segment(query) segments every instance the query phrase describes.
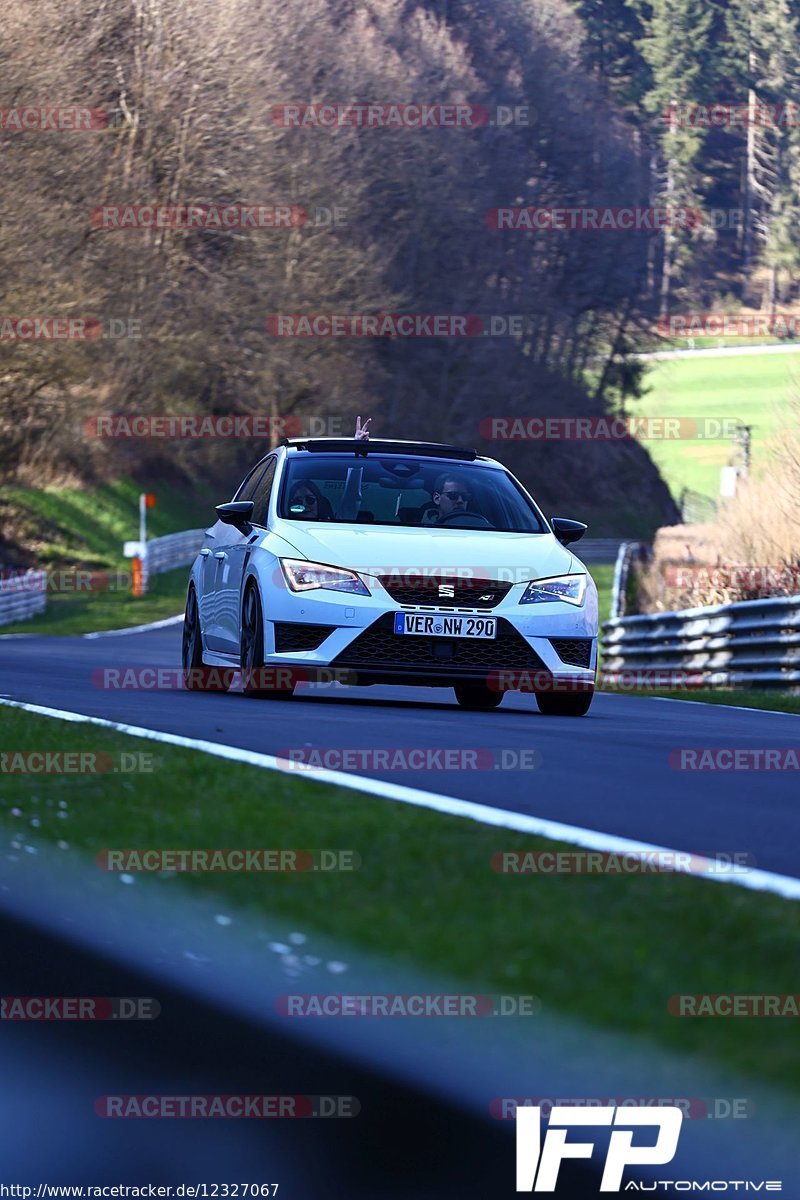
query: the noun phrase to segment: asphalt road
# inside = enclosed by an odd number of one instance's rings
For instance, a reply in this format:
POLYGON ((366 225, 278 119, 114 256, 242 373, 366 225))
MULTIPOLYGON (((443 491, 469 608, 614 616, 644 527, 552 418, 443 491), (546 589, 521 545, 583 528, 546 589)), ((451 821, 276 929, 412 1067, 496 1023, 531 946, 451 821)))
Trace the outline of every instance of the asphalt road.
POLYGON ((541 717, 531 696, 508 694, 499 709, 484 714, 459 710, 450 689, 301 687, 291 701, 255 701, 239 695, 194 694, 178 690, 117 690, 98 687, 96 673, 107 667, 178 666, 181 627, 165 629, 96 639, 28 637, 0 640, 0 695, 262 752, 286 754, 290 748, 454 748, 493 752, 495 765, 524 749, 537 751, 541 758, 536 769, 418 770, 353 770, 376 778, 698 854, 750 854, 759 868, 800 878, 797 771, 677 771, 669 765, 670 752, 683 747, 798 747, 798 717, 628 696, 598 695, 585 719, 541 717))

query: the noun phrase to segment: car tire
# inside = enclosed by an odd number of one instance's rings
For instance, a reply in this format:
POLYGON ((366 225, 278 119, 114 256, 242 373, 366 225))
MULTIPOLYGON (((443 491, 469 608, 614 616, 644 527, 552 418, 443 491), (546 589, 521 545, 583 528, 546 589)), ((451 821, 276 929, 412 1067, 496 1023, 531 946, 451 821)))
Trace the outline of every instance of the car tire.
POLYGON ((539 712, 546 716, 559 716, 580 717, 586 715, 591 705, 594 694, 594 687, 584 691, 567 695, 551 692, 537 692, 535 696, 539 712))
POLYGON ((456 700, 460 706, 471 710, 488 711, 498 707, 503 700, 504 692, 499 690, 493 690, 483 684, 465 684, 454 685, 456 700))
POLYGON ((269 686, 265 686, 265 678, 258 679, 258 674, 265 670, 264 665, 264 623, 262 605, 257 587, 251 583, 246 590, 243 604, 240 643, 240 662, 242 677, 242 688, 244 695, 254 699, 291 698, 294 690, 294 684, 269 686))
POLYGON ((196 592, 193 585, 188 589, 182 636, 182 663, 184 688, 189 691, 226 692, 230 685, 233 672, 230 668, 209 667, 204 664, 202 654, 202 636, 196 592))

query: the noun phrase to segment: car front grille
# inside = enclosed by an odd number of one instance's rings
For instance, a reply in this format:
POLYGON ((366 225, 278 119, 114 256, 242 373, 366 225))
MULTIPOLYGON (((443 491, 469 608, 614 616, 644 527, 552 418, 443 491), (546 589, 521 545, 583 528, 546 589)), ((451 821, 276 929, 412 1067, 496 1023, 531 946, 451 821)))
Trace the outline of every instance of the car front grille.
POLYGON ((275 622, 275 649, 277 653, 297 651, 308 651, 317 649, 325 639, 335 630, 336 626, 299 623, 275 622))
POLYGON ((403 605, 432 606, 439 608, 468 608, 492 609, 505 597, 512 586, 511 582, 486 579, 459 579, 453 576, 441 575, 429 576, 385 575, 378 578, 393 600, 403 605), (440 595, 440 586, 444 587, 448 594, 440 595))
POLYGON ((589 668, 591 664, 592 639, 550 639, 552 645, 562 662, 573 666, 589 668))
POLYGON ((332 665, 345 667, 376 666, 389 668, 402 667, 429 667, 443 670, 520 669, 546 670, 541 659, 511 624, 501 618, 497 618, 497 635, 495 639, 452 638, 400 635, 394 634, 394 614, 388 613, 383 615, 349 645, 334 661, 332 665))

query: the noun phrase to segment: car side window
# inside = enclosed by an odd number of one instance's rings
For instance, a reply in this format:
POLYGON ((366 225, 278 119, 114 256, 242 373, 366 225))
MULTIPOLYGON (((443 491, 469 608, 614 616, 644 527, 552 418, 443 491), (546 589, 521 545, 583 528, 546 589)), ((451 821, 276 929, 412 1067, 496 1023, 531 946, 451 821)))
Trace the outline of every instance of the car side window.
POLYGON ((253 499, 254 507, 251 522, 255 525, 265 527, 267 523, 267 515, 270 495, 275 475, 276 461, 273 457, 267 463, 265 468, 258 481, 256 488, 252 495, 244 498, 253 499))
POLYGON ((251 471, 242 484, 235 495, 233 500, 240 501, 253 500, 256 488, 269 463, 258 463, 251 471))

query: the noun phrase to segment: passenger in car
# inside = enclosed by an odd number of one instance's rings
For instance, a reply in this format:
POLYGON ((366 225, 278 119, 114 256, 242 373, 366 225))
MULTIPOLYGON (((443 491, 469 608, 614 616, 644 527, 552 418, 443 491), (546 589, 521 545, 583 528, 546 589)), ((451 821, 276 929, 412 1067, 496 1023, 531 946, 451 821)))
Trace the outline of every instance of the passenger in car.
POLYGON ((330 519, 332 512, 329 502, 319 491, 315 484, 309 480, 299 480, 292 488, 289 499, 289 512, 294 517, 305 520, 321 520, 330 519))

